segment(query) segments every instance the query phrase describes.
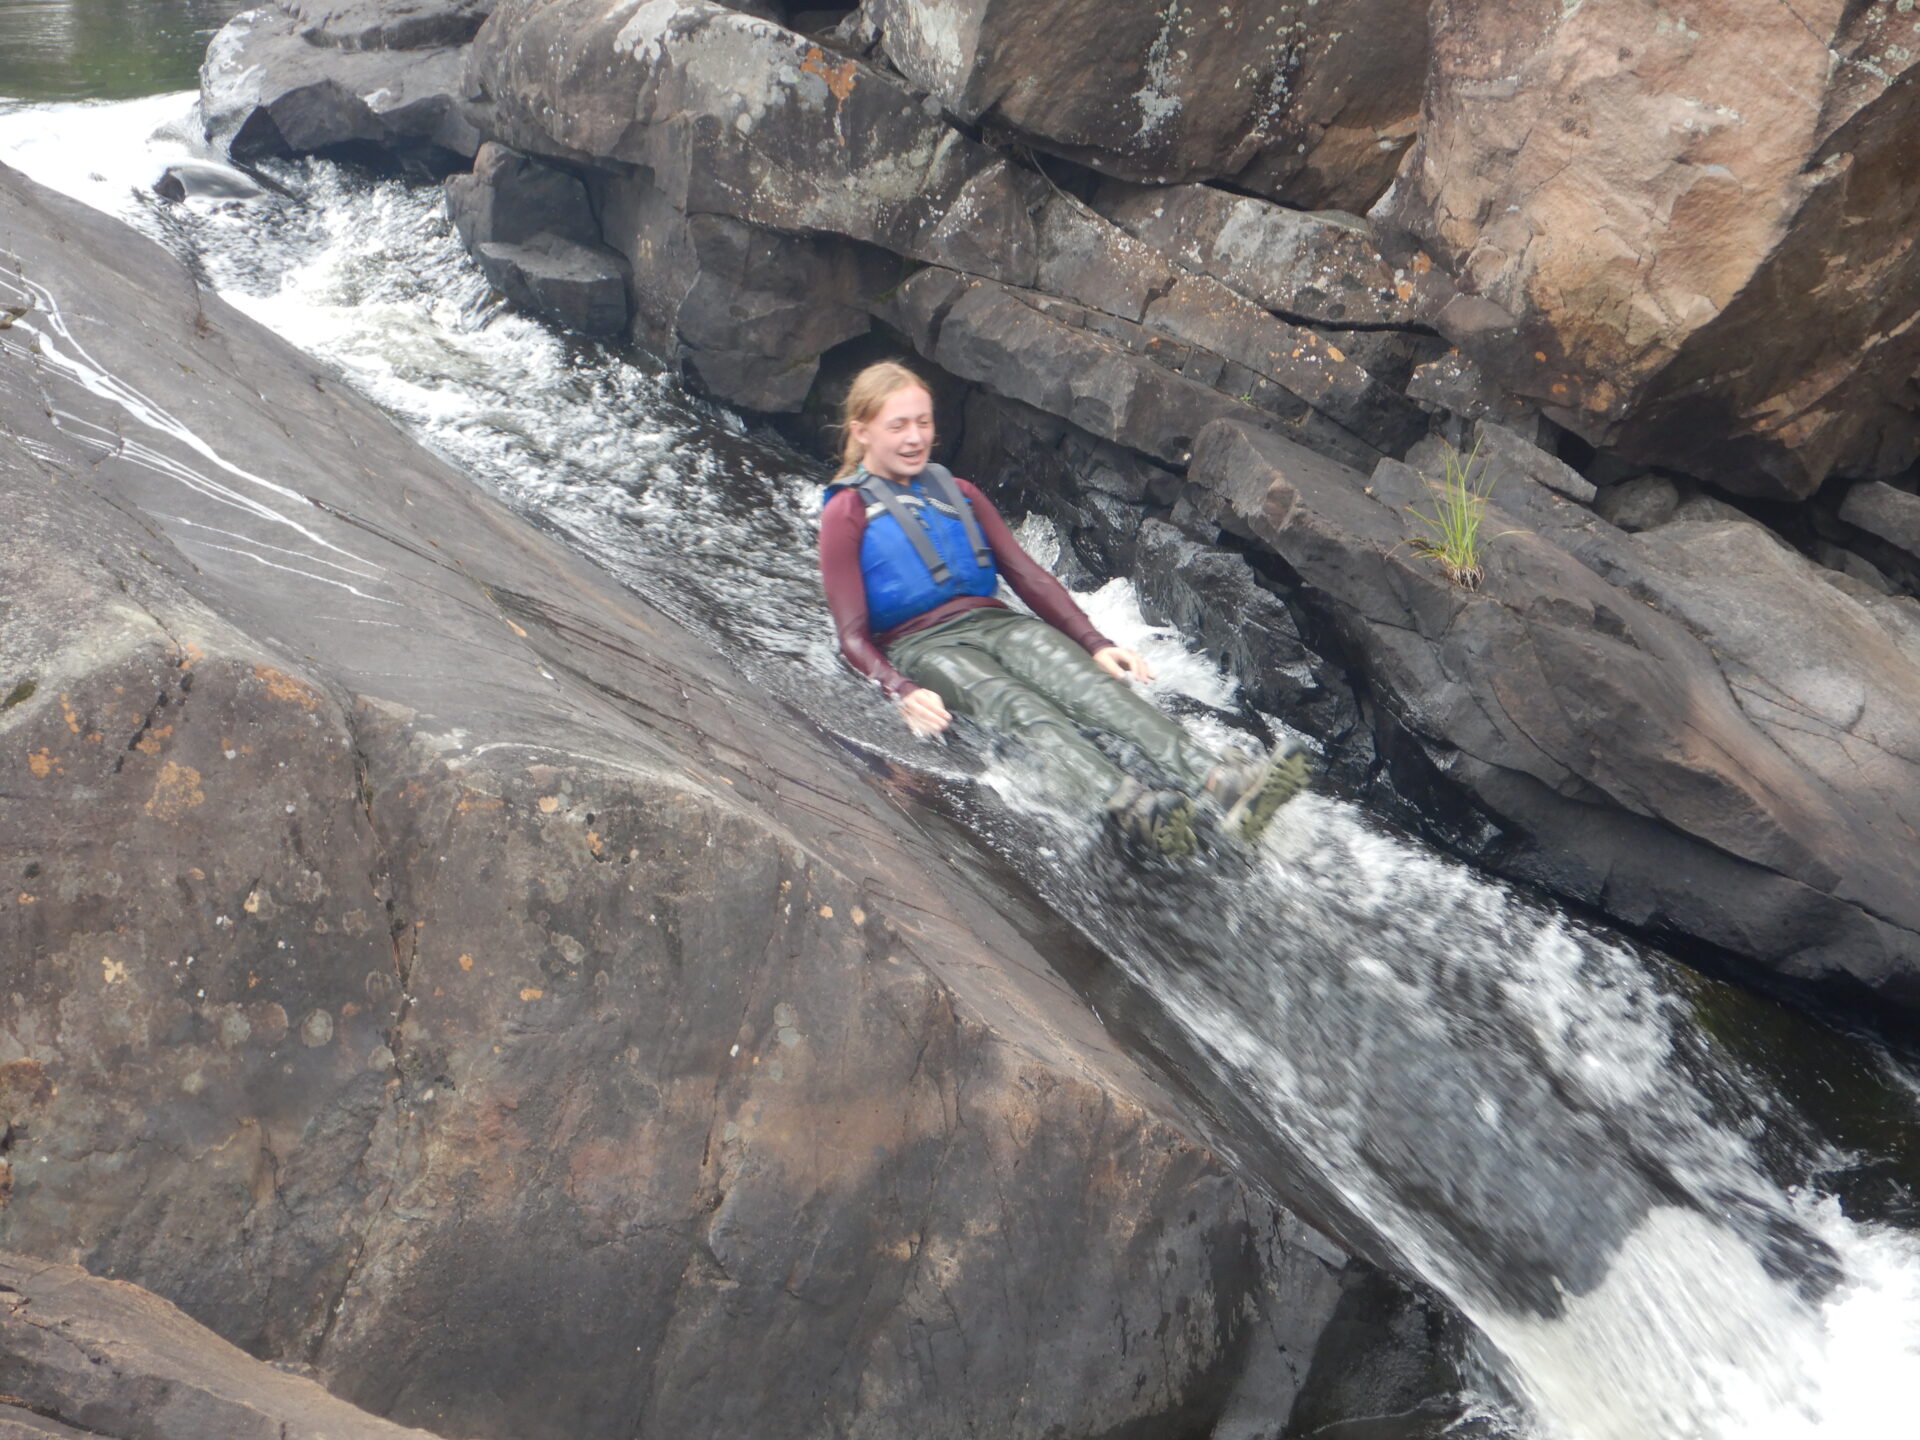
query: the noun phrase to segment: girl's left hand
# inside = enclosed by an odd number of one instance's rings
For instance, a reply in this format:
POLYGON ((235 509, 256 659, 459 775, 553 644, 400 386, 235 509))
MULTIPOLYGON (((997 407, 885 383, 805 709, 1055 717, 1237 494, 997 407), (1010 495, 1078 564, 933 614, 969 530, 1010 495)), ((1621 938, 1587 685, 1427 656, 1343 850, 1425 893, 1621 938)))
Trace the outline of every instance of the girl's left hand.
POLYGON ((1130 679, 1140 682, 1148 682, 1154 679, 1154 673, 1142 657, 1132 650, 1114 645, 1109 645, 1094 653, 1092 657, 1095 663, 1108 673, 1118 679, 1130 679))

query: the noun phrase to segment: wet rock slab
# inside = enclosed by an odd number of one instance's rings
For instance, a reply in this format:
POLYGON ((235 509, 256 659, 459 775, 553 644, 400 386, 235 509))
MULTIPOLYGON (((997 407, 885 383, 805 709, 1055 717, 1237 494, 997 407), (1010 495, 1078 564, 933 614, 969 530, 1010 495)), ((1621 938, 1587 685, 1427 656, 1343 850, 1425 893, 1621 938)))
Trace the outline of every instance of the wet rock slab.
POLYGON ((131 232, 0 169, 0 289, 26 312, 0 339, 5 506, 0 934, 17 1000, 0 1020, 6 1244, 140 1282, 251 1353, 302 1361, 347 1401, 444 1434, 528 1437, 868 1433, 1108 1434, 1157 1424, 1203 1430, 1247 1396, 1284 1415, 1357 1263, 1231 1173, 1004 919, 841 755, 759 698, 686 633, 491 501, 131 232))

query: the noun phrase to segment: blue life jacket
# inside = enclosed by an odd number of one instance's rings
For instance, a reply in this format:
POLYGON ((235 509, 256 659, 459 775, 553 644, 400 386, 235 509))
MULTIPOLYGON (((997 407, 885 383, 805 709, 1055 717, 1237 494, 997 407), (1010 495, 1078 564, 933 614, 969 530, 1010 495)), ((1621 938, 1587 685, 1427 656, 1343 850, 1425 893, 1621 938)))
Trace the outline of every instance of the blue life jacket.
POLYGON ((929 465, 904 488, 861 469, 828 487, 823 504, 844 488, 857 490, 866 504, 866 521, 860 555, 871 629, 879 634, 960 595, 991 597, 998 587, 998 567, 972 512, 972 507, 944 466, 929 465))

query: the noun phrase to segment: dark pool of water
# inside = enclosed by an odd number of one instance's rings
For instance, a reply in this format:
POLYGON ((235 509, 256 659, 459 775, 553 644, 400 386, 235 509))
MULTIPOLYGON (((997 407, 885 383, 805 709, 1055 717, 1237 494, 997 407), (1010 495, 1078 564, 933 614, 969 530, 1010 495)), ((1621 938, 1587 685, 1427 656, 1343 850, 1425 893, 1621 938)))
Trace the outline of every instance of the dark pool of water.
POLYGON ((51 101, 96 98, 121 99, 193 88, 208 40, 232 15, 251 7, 242 0, 0 0, 0 99, 51 101))

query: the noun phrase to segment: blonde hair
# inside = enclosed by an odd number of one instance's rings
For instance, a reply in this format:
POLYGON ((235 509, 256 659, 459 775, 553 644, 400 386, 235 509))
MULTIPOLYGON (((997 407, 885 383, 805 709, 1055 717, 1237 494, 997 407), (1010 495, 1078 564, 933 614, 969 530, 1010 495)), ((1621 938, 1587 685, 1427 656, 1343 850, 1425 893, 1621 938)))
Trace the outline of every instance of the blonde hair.
POLYGON ((898 391, 911 387, 931 393, 928 383, 903 364, 887 361, 869 365, 856 375, 843 402, 840 426, 844 436, 841 463, 833 478, 839 480, 855 472, 864 458, 864 447, 853 437, 853 423, 869 424, 888 399, 898 391))

